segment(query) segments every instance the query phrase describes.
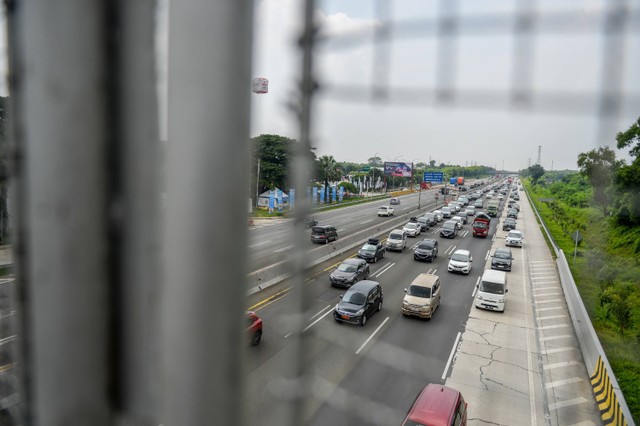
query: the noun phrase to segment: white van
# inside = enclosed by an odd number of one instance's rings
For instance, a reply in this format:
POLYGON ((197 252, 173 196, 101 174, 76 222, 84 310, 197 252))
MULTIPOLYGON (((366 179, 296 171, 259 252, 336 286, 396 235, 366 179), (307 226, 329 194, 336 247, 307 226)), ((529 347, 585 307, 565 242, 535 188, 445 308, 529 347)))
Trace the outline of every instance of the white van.
POLYGON ((477 287, 474 303, 476 308, 480 308, 504 312, 506 301, 506 296, 508 291, 507 286, 507 276, 504 271, 500 271, 488 269, 489 270, 485 270, 477 287))

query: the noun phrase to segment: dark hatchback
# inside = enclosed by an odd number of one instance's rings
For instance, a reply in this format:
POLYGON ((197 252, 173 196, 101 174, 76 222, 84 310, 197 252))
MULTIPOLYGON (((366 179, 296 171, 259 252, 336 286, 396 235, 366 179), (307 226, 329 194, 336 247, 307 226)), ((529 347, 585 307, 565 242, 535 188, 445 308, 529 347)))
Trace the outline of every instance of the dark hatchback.
POLYGON ((515 219, 513 218, 506 218, 503 223, 502 228, 502 230, 507 231, 511 230, 516 228, 517 223, 515 219))
POLYGON ((326 244, 331 241, 337 241, 338 237, 337 231, 335 227, 330 225, 319 225, 312 227, 310 239, 313 243, 322 243, 326 244))
POLYGON ((386 250, 382 243, 377 239, 372 239, 367 240, 369 241, 357 252, 357 257, 366 261, 375 263, 379 259, 383 258, 385 254, 386 250))
POLYGON ((341 287, 349 287, 359 281, 366 279, 369 274, 369 265, 362 259, 347 259, 338 266, 331 274, 329 278, 332 286, 341 287))
POLYGON ((364 326, 368 318, 378 311, 382 310, 383 298, 383 292, 380 284, 374 281, 364 280, 353 285, 341 298, 340 302, 335 306, 334 313, 334 319, 338 322, 345 322, 364 326))
POLYGON ((417 245, 414 251, 414 260, 421 261, 428 261, 432 262, 437 257, 438 253, 438 241, 434 239, 425 239, 417 245))
POLYGON ((511 249, 507 248, 497 248, 492 256, 491 269, 494 269, 507 271, 511 271, 512 267, 512 262, 513 258, 512 254, 511 249))

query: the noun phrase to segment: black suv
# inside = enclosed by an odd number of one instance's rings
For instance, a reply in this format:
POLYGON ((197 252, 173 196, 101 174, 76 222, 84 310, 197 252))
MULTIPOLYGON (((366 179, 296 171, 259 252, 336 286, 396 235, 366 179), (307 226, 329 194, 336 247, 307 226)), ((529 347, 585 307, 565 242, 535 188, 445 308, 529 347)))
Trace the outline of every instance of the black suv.
POLYGON ((438 241, 434 239, 427 238, 420 242, 416 247, 414 253, 414 260, 421 261, 428 261, 432 262, 437 257, 438 253, 438 241))
POLYGON ((330 281, 332 286, 341 287, 349 287, 359 281, 366 279, 369 275, 369 266, 366 261, 359 259, 347 259, 339 265, 330 275, 330 281))
POLYGON ((383 258, 385 254, 386 250, 385 248, 379 240, 380 239, 370 238, 366 244, 358 251, 357 256, 358 258, 363 259, 368 262, 370 261, 374 263, 379 259, 383 258))
POLYGON ((338 322, 345 322, 364 326, 368 318, 378 311, 382 310, 383 298, 383 293, 381 285, 377 282, 368 280, 364 280, 353 285, 345 294, 340 296, 341 300, 335 307, 334 312, 334 319, 338 322))
POLYGON ((312 242, 317 243, 322 243, 327 244, 328 242, 337 240, 338 236, 337 231, 335 227, 330 225, 321 225, 317 226, 313 226, 311 232, 310 238, 312 242))

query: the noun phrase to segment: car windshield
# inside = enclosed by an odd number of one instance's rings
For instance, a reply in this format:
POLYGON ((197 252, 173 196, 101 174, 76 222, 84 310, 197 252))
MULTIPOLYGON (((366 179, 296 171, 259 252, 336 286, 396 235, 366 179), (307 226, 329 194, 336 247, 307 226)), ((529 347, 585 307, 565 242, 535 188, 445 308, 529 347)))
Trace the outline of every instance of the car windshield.
POLYGON ((362 248, 363 251, 376 251, 377 246, 370 244, 365 244, 362 248))
POLYGON ((508 237, 511 238, 522 238, 522 234, 521 233, 516 231, 511 231, 513 232, 509 232, 508 237))
POLYGON ((409 223, 404 226, 409 229, 414 229, 416 228, 416 224, 414 223, 409 223))
POLYGON ((358 292, 347 292, 343 298, 343 301, 353 304, 358 305, 363 305, 366 300, 366 295, 362 293, 358 292))
POLYGON ((433 248, 433 244, 431 243, 421 243, 418 247, 419 249, 423 249, 432 250, 433 248))
POLYGON ((455 227, 455 223, 451 222, 447 222, 443 224, 443 228, 448 229, 454 229, 455 227))
POLYGON ((454 253, 451 258, 451 260, 463 262, 468 262, 469 260, 469 255, 461 253, 454 253))
POLYGON ((474 225, 475 228, 479 228, 482 229, 487 228, 487 224, 483 222, 475 222, 474 225))
POLYGON ((355 265, 343 263, 344 264, 339 265, 337 269, 338 271, 343 272, 354 272, 358 269, 357 268, 355 265))
POLYGON ((481 281, 480 285, 479 290, 483 292, 495 294, 504 294, 504 285, 496 283, 481 281))
POLYGON ((396 240, 400 240, 402 239, 402 235, 398 233, 393 233, 395 234, 390 234, 389 239, 396 240))
POLYGON ((510 253, 503 251, 496 251, 494 255, 495 258, 506 259, 510 259, 511 257, 510 253))
POLYGON ((418 297, 427 298, 431 297, 431 288, 427 287, 419 286, 415 285, 411 285, 408 290, 408 295, 418 297))

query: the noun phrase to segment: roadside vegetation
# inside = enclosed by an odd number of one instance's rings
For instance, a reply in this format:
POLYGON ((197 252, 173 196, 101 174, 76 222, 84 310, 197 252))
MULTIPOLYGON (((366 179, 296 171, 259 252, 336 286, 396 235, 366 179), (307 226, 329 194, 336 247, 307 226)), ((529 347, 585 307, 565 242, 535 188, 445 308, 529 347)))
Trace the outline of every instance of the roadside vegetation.
POLYGON ((640 279, 640 173, 640 119, 625 132, 618 133, 616 140, 619 149, 630 148, 631 164, 616 158, 614 151, 605 146, 579 155, 577 162, 580 172, 546 172, 538 164, 535 170, 530 168, 522 174, 528 177, 523 180, 532 199, 557 245, 564 251, 583 301, 635 421, 640 420, 640 279), (577 230, 582 237, 574 260, 575 243, 570 236, 577 230))

